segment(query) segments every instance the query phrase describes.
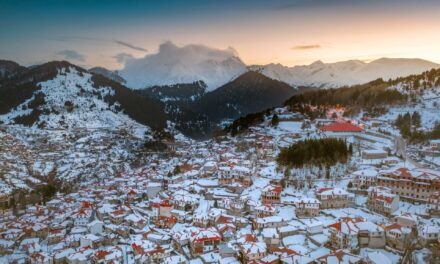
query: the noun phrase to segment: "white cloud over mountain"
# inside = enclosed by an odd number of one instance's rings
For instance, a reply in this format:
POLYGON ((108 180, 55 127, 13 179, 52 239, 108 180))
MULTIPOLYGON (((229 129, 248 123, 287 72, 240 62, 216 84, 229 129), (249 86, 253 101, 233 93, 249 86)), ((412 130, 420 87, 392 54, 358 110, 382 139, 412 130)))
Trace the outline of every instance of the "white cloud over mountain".
POLYGON ((204 81, 207 85, 209 90, 215 89, 247 71, 246 65, 241 60, 238 56, 237 52, 231 47, 223 50, 212 48, 202 45, 192 44, 180 47, 170 42, 166 42, 161 44, 157 53, 147 55, 141 59, 130 58, 125 61, 125 66, 120 72, 121 76, 127 80, 127 86, 134 88, 143 88, 154 85, 166 85, 178 83, 188 83, 200 80, 204 81))

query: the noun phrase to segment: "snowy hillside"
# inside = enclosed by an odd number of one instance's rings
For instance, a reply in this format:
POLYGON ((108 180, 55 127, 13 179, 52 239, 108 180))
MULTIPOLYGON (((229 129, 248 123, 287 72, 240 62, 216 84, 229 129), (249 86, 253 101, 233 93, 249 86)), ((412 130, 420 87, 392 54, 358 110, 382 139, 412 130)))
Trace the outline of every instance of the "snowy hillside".
POLYGON ((403 94, 408 95, 410 102, 402 106, 395 106, 390 108, 387 114, 386 114, 380 118, 394 121, 399 115, 403 115, 406 113, 410 113, 419 112, 421 115, 421 127, 425 130, 432 130, 436 124, 440 122, 440 116, 438 113, 440 110, 440 70, 432 70, 419 75, 415 75, 393 81, 389 89, 396 90, 403 94))
POLYGON ((348 85, 362 84, 380 78, 386 80, 406 76, 412 74, 419 74, 427 70, 440 67, 440 65, 435 63, 419 59, 400 59, 383 58, 367 63, 357 60, 344 61, 333 63, 325 63, 317 61, 309 65, 289 67, 284 66, 280 64, 270 64, 262 66, 250 66, 250 69, 259 71, 268 77, 282 81, 294 86, 334 87, 338 87, 348 85))
POLYGON ((92 75, 88 73, 83 73, 72 67, 60 69, 57 76, 53 79, 38 83, 40 90, 36 91, 31 98, 22 103, 6 114, 0 116, 0 120, 7 124, 14 124, 17 119, 32 115, 36 117, 33 126, 52 128, 95 128, 125 126, 141 126, 127 116, 117 110, 119 105, 116 103, 111 106, 102 99, 108 95, 114 95, 114 90, 109 87, 94 88, 91 79, 92 75))
POLYGON ((126 63, 124 68, 120 71, 120 75, 127 81, 127 86, 134 88, 144 88, 156 85, 169 85, 181 83, 190 83, 201 80, 206 83, 208 91, 213 90, 230 81, 241 74, 247 71, 246 66, 240 59, 235 51, 231 48, 224 50, 213 49, 202 45, 190 45, 179 47, 170 42, 166 42, 160 45, 158 53, 148 55, 140 59, 129 59, 126 63))

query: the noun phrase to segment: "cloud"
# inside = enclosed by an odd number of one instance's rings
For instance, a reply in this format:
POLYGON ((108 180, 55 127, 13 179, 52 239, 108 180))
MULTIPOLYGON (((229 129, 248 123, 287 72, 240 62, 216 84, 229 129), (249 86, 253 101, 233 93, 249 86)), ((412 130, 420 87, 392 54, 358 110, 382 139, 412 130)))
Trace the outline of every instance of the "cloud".
POLYGON ((298 45, 291 48, 293 50, 305 50, 314 49, 318 49, 322 48, 322 46, 318 44, 315 44, 311 45, 298 45))
POLYGON ((64 50, 56 52, 56 55, 63 56, 64 58, 64 59, 68 60, 85 61, 85 56, 82 54, 74 50, 64 50))
POLYGON ((127 42, 115 39, 110 39, 93 37, 77 36, 56 36, 58 37, 50 38, 52 40, 65 42, 78 41, 86 41, 100 43, 106 43, 108 42, 113 43, 139 51, 145 52, 149 51, 146 49, 127 42))
POLYGON ((122 41, 118 40, 114 40, 113 39, 114 43, 133 49, 139 51, 147 52, 148 50, 141 47, 136 46, 130 43, 129 43, 122 41))
POLYGON ((115 59, 116 59, 117 62, 121 64, 125 63, 128 59, 130 59, 134 58, 132 54, 126 53, 119 53, 113 56, 111 57, 115 59))
POLYGON ((190 83, 195 81, 202 80, 207 84, 208 90, 214 89, 233 79, 246 71, 246 66, 239 58, 236 50, 231 47, 224 49, 219 49, 197 44, 191 44, 183 46, 178 46, 168 41, 161 44, 157 53, 148 54, 142 58, 133 58, 125 61, 124 67, 120 72, 121 76, 127 81, 127 85, 132 88, 143 88, 155 85, 166 85, 178 83, 190 83))

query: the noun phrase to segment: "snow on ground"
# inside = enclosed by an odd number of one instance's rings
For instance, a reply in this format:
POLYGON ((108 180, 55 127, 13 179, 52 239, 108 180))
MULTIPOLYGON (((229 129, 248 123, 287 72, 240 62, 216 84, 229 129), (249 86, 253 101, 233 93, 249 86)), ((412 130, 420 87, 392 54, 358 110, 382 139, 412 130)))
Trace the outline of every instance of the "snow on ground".
POLYGON ((280 172, 277 172, 276 169, 277 165, 276 162, 271 162, 268 164, 269 165, 264 167, 259 171, 259 175, 262 177, 268 178, 271 179, 281 179, 285 176, 280 172))
POLYGON ((373 214, 358 208, 343 208, 341 209, 328 209, 322 210, 325 214, 330 215, 336 218, 345 217, 361 217, 365 219, 374 223, 378 224, 386 222, 386 218, 384 216, 377 214, 373 214))
POLYGON ((248 198, 254 202, 258 204, 261 196, 261 193, 263 188, 270 184, 270 180, 269 179, 261 178, 255 178, 252 186, 251 187, 244 190, 240 197, 243 201, 244 200, 248 198))
POLYGON ((285 121, 281 121, 280 123, 279 121, 278 128, 281 130, 283 130, 287 132, 296 133, 300 133, 302 129, 301 130, 302 122, 285 121))
POLYGON ((374 258, 376 260, 380 260, 379 264, 395 264, 400 263, 402 257, 392 252, 381 249, 361 248, 360 250, 360 254, 358 255, 365 257, 370 256, 370 258, 374 258))
POLYGON ((426 215, 426 204, 412 204, 407 202, 401 201, 400 200, 399 208, 392 214, 395 215, 399 215, 403 213, 407 212, 419 215, 426 215))
POLYGON ((40 114, 39 122, 34 124, 34 127, 44 124, 45 128, 101 128, 136 127, 139 134, 144 134, 147 128, 134 121, 126 115, 117 110, 118 102, 111 106, 101 98, 114 94, 114 89, 106 87, 95 88, 91 79, 92 75, 88 73, 79 73, 75 68, 71 67, 69 69, 63 68, 59 71, 58 75, 52 79, 37 84, 42 88, 34 94, 33 97, 23 103, 8 113, 0 116, 0 120, 7 124, 14 123, 15 118, 21 116, 29 115, 31 111, 30 104, 37 96, 44 95, 44 103, 37 108, 44 113, 40 114))
MULTIPOLYGON (((391 107, 387 113, 378 118, 382 119, 387 120, 394 122, 397 118, 399 114, 402 115, 408 113, 412 114, 417 111, 417 112, 421 113, 421 120, 422 122, 421 127, 424 129, 432 129, 437 122, 440 122, 440 115, 438 114, 440 109, 440 87, 436 87, 424 90, 423 95, 419 96, 419 100, 416 104, 403 106, 391 107)), ((400 89, 397 87, 398 91, 400 89)))
MULTIPOLYGON (((440 122, 440 114, 439 116, 440 107, 436 108, 424 108, 419 105, 418 106, 398 107, 393 107, 389 109, 388 113, 380 117, 380 119, 384 119, 392 121, 395 121, 399 115, 403 115, 409 112, 411 114, 415 112, 423 113, 421 116, 421 127, 425 129, 432 129, 437 122, 440 122)), ((440 99, 439 101, 439 106, 440 104, 440 99)))
POLYGON ((278 211, 277 215, 281 217, 287 221, 292 219, 296 218, 295 211, 295 207, 291 206, 283 206, 285 207, 280 207, 278 211))

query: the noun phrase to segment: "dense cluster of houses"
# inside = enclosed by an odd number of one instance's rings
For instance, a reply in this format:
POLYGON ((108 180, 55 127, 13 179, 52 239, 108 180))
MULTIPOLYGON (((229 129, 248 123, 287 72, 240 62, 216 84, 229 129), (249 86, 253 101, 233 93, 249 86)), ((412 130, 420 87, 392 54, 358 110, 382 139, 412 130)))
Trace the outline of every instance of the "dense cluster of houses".
MULTIPOLYGON (((177 146, 172 156, 155 156, 148 165, 104 178, 89 178, 80 184, 78 190, 64 195, 60 194, 43 205, 32 205, 14 215, 9 211, 3 211, 0 217, 0 263, 64 263, 75 264, 98 263, 244 263, 261 264, 290 263, 366 263, 370 264, 397 263, 420 253, 435 258, 440 240, 440 202, 440 172, 418 168, 396 167, 366 167, 334 180, 312 178, 310 184, 289 184, 283 171, 278 168, 274 160, 280 136, 262 128, 255 128, 252 132, 222 141, 194 142, 177 146), (415 210, 402 210, 401 205, 409 206, 415 210)), ((342 133, 361 133, 362 129, 351 124, 327 124, 321 132, 342 133)), ((293 169, 288 177, 292 178, 296 175, 293 169)))
POLYGON ((64 182, 74 182, 92 175, 96 177, 104 177, 117 171, 128 163, 132 162, 136 154, 133 150, 144 141, 127 132, 136 128, 98 129, 77 128, 73 130, 57 129, 42 130, 18 126, 0 126, 0 208, 10 205, 12 198, 17 199, 13 192, 17 190, 31 190, 40 185, 44 184, 44 177, 56 177, 64 182))

